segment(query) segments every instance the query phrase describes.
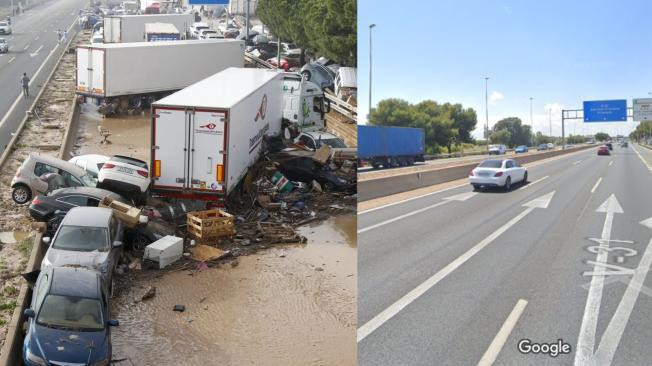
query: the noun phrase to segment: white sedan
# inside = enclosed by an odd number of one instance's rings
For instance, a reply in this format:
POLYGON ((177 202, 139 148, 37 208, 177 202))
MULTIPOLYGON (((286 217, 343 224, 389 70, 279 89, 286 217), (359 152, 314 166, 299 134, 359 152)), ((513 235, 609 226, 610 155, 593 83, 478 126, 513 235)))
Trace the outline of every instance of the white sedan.
POLYGON ((527 169, 519 164, 518 161, 511 159, 489 159, 480 163, 469 175, 469 180, 475 191, 483 187, 501 187, 507 190, 511 189, 512 184, 519 182, 527 183, 528 174, 527 169))
POLYGON ((114 155, 107 161, 103 165, 98 174, 98 182, 97 187, 113 191, 124 195, 133 199, 137 202, 144 202, 147 196, 150 182, 148 165, 144 161, 126 156, 114 155))

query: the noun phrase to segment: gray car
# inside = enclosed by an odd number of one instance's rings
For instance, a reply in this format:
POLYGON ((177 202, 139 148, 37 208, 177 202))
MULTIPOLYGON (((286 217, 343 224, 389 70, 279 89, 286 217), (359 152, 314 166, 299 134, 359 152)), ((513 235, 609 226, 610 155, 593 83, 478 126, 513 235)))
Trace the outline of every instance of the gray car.
POLYGON ((0 38, 0 53, 7 53, 9 48, 8 44, 6 40, 2 38, 0 38))
POLYGON ((54 267, 83 267, 96 270, 102 274, 110 285, 112 274, 122 254, 123 246, 123 225, 113 214, 112 210, 108 208, 90 207, 74 207, 66 214, 52 240, 47 237, 42 240, 47 244, 51 244, 47 251, 41 264, 41 268, 54 267))
POLYGON ((318 85, 320 85, 322 89, 328 88, 333 89, 334 84, 334 80, 336 76, 334 72, 329 67, 325 66, 318 62, 315 62, 304 65, 302 68, 301 73, 305 80, 311 81, 318 85))

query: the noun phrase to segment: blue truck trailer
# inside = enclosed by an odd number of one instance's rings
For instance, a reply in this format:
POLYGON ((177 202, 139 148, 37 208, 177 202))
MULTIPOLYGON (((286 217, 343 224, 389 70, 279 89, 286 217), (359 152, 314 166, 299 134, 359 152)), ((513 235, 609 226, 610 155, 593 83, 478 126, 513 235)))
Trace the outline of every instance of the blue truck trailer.
POLYGON ((358 134, 358 151, 359 167, 368 162, 373 168, 385 167, 385 168, 411 165, 415 162, 424 162, 425 140, 424 130, 419 128, 396 127, 390 126, 375 126, 359 125, 357 130, 358 134))

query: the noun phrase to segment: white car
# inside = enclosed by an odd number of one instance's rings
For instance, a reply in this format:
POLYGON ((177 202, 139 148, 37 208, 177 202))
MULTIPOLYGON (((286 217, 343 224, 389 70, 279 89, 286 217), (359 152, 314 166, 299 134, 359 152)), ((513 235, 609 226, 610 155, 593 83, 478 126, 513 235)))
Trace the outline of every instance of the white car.
POLYGON ((506 154, 506 150, 507 150, 506 146, 502 144, 499 144, 495 145, 489 145, 488 149, 489 155, 496 154, 494 155, 499 155, 506 154))
POLYGON ((327 132, 317 131, 312 132, 303 132, 297 136, 294 140, 295 144, 301 145, 313 151, 318 150, 323 144, 328 145, 335 151, 348 149, 348 148, 342 139, 335 135, 327 132))
POLYGON ((208 24, 207 23, 199 22, 194 22, 190 27, 189 31, 192 38, 198 38, 199 34, 200 31, 204 29, 208 29, 210 28, 208 24))
POLYGON ((98 178, 98 174, 104 163, 109 160, 108 156, 96 154, 88 154, 84 155, 75 156, 68 161, 82 168, 94 178, 96 179, 98 178))
POLYGON ((547 145, 548 149, 554 149, 555 145, 552 143, 548 143, 547 145))
POLYGON ((12 33, 12 29, 8 21, 0 21, 0 33, 3 34, 10 34, 12 33))
POLYGON ((198 39, 208 39, 208 35, 213 34, 217 35, 217 32, 211 29, 201 29, 198 34, 198 39))
POLYGON ((526 168, 521 166, 516 160, 510 159, 489 159, 480 163, 477 167, 473 169, 469 175, 469 181, 475 190, 479 190, 483 187, 501 187, 507 190, 511 189, 512 184, 519 182, 527 183, 528 173, 526 168))
POLYGON ((141 160, 129 157, 119 155, 115 155, 108 159, 103 165, 98 174, 98 182, 97 187, 113 191, 117 193, 121 193, 133 199, 138 202, 143 202, 147 195, 150 182, 148 164, 141 160))

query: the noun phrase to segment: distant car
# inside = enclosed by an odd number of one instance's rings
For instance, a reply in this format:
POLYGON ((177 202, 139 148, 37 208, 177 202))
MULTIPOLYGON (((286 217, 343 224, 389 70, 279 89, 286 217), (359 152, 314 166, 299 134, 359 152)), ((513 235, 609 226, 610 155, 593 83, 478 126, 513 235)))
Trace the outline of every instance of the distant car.
POLYGON ((49 189, 48 183, 40 178, 49 173, 54 173, 59 175, 63 178, 64 186, 71 187, 95 187, 97 181, 85 171, 72 163, 47 155, 40 155, 32 152, 25 160, 14 176, 11 182, 12 194, 12 199, 18 204, 28 203, 35 194, 45 194, 49 189))
POLYGON ((0 34, 11 34, 12 32, 12 28, 9 22, 7 21, 0 21, 0 34))
POLYGON ((332 149, 337 150, 347 149, 348 148, 342 139, 328 132, 315 131, 313 132, 303 132, 295 138, 295 143, 300 144, 304 146, 313 151, 318 149, 325 144, 330 146, 332 149))
POLYGON ((607 146, 609 150, 613 150, 613 146, 611 142, 609 142, 605 144, 606 146, 606 148, 607 146))
POLYGON ((301 49, 297 46, 295 44, 289 43, 281 42, 281 51, 283 55, 288 56, 291 58, 299 58, 301 53, 301 49))
POLYGON ((518 154, 519 153, 525 153, 529 151, 528 147, 525 145, 521 145, 517 147, 516 147, 514 151, 518 154))
POLYGON ((328 88, 333 89, 334 82, 336 75, 334 71, 318 62, 314 62, 304 65, 301 69, 301 73, 304 78, 309 81, 313 81, 315 84, 320 85, 322 89, 328 88))
POLYGON ((352 97, 357 98, 357 68, 353 67, 341 67, 336 71, 336 76, 334 80, 334 91, 337 96, 342 99, 346 99, 352 97))
POLYGON ((97 154, 88 154, 86 155, 79 155, 72 158, 68 161, 83 169, 87 172, 92 176, 97 179, 99 171, 105 162, 109 160, 108 156, 97 154))
POLYGON ((236 28, 229 28, 222 32, 225 39, 226 38, 233 39, 237 37, 240 33, 240 30, 236 28))
POLYGON ((0 39, 0 53, 8 53, 9 49, 9 46, 6 40, 1 38, 0 39))
POLYGON ((105 197, 109 197, 114 200, 125 203, 129 203, 125 198, 118 194, 107 190, 91 187, 72 187, 68 188, 62 188, 51 192, 46 196, 37 195, 32 201, 29 207, 30 216, 37 221, 47 221, 54 216, 56 211, 65 213, 74 207, 82 206, 97 207, 100 201, 105 197))
POLYGON ((510 159, 489 159, 480 163, 469 175, 469 180, 475 191, 485 187, 501 187, 507 190, 511 189, 512 184, 519 182, 527 183, 528 173, 526 168, 521 166, 516 160, 510 159))
POLYGON ((626 148, 628 147, 628 143, 627 141, 623 141, 621 144, 621 147, 626 148))
POLYGON ((206 35, 205 35, 203 39, 224 39, 225 37, 216 33, 210 33, 206 35))
POLYGON ((541 144, 537 146, 537 151, 549 150, 548 149, 548 145, 546 144, 541 144))
POLYGON ((548 143, 547 146, 548 149, 554 149, 555 145, 552 143, 548 143))
POLYGON ((64 268, 42 269, 35 284, 30 307, 24 311, 27 321, 27 332, 23 342, 22 353, 23 363, 28 366, 47 365, 111 365, 112 349, 110 327, 119 325, 118 321, 110 318, 109 296, 106 283, 96 271, 80 268, 64 268))
MULTIPOLYGON (((280 66, 278 66, 280 68, 287 72, 288 71, 292 68, 297 67, 298 67, 298 63, 295 61, 289 58, 285 57, 281 57, 280 60, 280 66)), ((267 58, 267 62, 273 66, 277 68, 278 61, 277 57, 272 57, 268 59, 267 58)))
POLYGON ((355 183, 337 175, 314 160, 310 157, 298 157, 283 161, 279 166, 279 170, 289 179, 293 181, 298 181, 310 184, 315 179, 324 189, 332 191, 354 191, 356 187, 355 183))
POLYGON ((109 284, 111 284, 113 272, 123 252, 123 244, 124 230, 122 222, 116 218, 112 209, 95 207, 75 207, 70 209, 61 222, 53 238, 44 237, 43 241, 50 245, 41 263, 41 269, 49 267, 79 266, 99 271, 109 284))
POLYGON ((210 34, 214 34, 217 35, 217 32, 211 29, 201 29, 198 33, 198 38, 201 39, 208 39, 208 35, 210 34))
POLYGON ((494 145, 489 145, 488 149, 489 155, 501 155, 506 154, 506 150, 507 150, 506 146, 503 144, 498 144, 494 145))
POLYGON ((149 175, 149 171, 147 163, 141 160, 129 157, 119 155, 115 155, 103 164, 99 172, 97 187, 106 189, 123 194, 139 202, 143 202, 148 192, 150 182, 149 175))
POLYGON ((610 151, 608 147, 606 146, 600 146, 598 149, 597 154, 600 155, 610 155, 610 151))

